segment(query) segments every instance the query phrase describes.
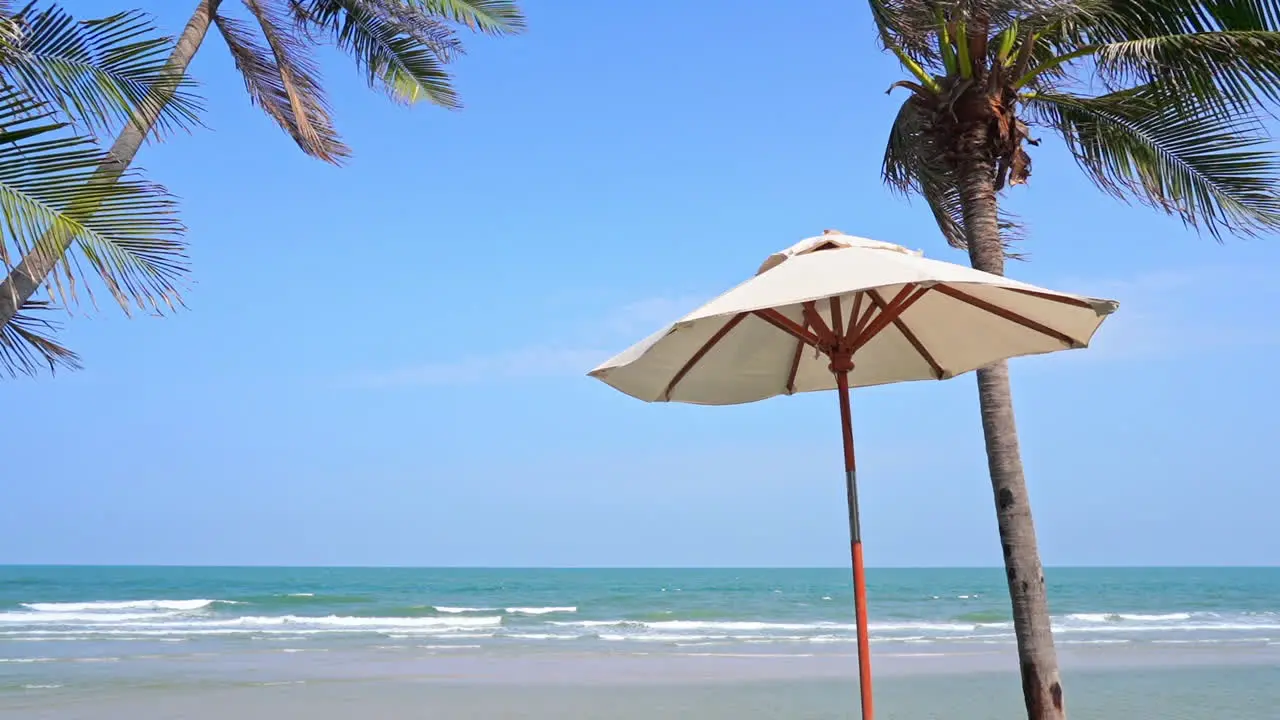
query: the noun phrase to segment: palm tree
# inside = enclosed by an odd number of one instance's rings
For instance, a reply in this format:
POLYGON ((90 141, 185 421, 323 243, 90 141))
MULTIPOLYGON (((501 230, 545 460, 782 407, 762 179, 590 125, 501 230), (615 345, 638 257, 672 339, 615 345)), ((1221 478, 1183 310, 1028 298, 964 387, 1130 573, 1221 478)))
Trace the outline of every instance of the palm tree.
MULTIPOLYGON (((0 2, 0 209, 5 221, 0 230, 0 263, 11 269, 13 256, 44 251, 50 243, 78 247, 78 253, 65 256, 60 267, 55 266, 51 281, 73 299, 76 292, 72 271, 84 263, 107 278, 126 277, 128 282, 106 284, 118 299, 129 293, 158 305, 174 300, 163 292, 185 273, 183 230, 175 215, 175 203, 165 190, 134 173, 128 173, 106 185, 95 177, 107 157, 95 137, 141 112, 153 115, 161 132, 187 127, 196 122, 197 103, 181 78, 175 80, 163 70, 172 42, 158 35, 143 15, 131 11, 80 23, 55 6, 38 11, 32 4, 15 12, 9 3, 0 2)), ((24 298, 11 322, 0 327, 0 372, 33 374, 41 368, 77 367, 77 356, 45 336, 52 324, 29 312, 47 309, 47 302, 24 298)))
MULTIPOLYGON (((464 50, 458 36, 459 28, 495 35, 522 32, 526 21, 514 0, 240 0, 244 18, 231 14, 231 4, 218 0, 199 0, 165 67, 170 78, 181 78, 213 26, 226 42, 252 102, 273 119, 307 155, 338 165, 350 154, 334 127, 313 53, 322 42, 333 43, 353 59, 371 87, 384 91, 392 100, 406 104, 425 101, 450 109, 461 107, 445 65, 464 50)), ((33 251, 29 251, 0 284, 0 327, 6 326, 57 266, 70 244, 66 238, 47 238, 33 251)), ((111 183, 131 163, 146 138, 163 119, 163 102, 140 111, 124 128, 110 149, 110 160, 99 167, 98 183, 111 183)), ((153 306, 156 292, 131 292, 144 279, 164 298, 177 298, 177 288, 157 277, 140 275, 133 267, 110 267, 104 277, 110 285, 126 290, 116 298, 126 310, 129 304, 153 306)))
MULTIPOLYGON (((1009 241, 1020 231, 1016 221, 998 210, 1001 190, 1027 182, 1032 168, 1027 146, 1038 144, 1033 127, 1062 136, 1080 168, 1105 192, 1125 200, 1135 200, 1182 219, 1189 226, 1221 240, 1222 234, 1255 235, 1280 229, 1277 157, 1267 145, 1264 118, 1280 94, 1280 1, 1267 0, 869 0, 881 42, 911 75, 893 86, 909 92, 893 122, 882 172, 891 188, 924 198, 950 245, 966 249, 974 268, 1002 275, 1009 241)), ((977 372, 982 422, 1012 605, 1027 713, 1034 720, 1065 717, 1062 688, 1053 644, 1045 586, 1019 450, 1006 364, 1000 363, 977 372)))

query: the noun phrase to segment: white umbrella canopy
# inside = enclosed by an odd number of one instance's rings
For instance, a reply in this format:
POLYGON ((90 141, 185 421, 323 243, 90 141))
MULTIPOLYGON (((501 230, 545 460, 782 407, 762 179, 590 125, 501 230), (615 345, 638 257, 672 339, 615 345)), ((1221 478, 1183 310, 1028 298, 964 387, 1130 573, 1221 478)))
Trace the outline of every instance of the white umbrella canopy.
POLYGON ((857 316, 849 343, 856 359, 848 381, 854 387, 909 381, 946 379, 1007 358, 1086 347, 1104 318, 1118 307, 1115 302, 1055 292, 955 264, 928 259, 903 247, 829 231, 769 257, 755 276, 592 370, 591 375, 627 394, 645 401, 724 405, 752 402, 782 394, 836 389, 837 382, 825 353, 803 345, 822 345, 823 330, 835 327, 831 298, 838 299, 847 337, 849 315, 857 316), (809 333, 813 342, 804 342, 779 324, 780 320, 809 333), (884 309, 906 304, 896 318, 883 319, 884 309), (806 316, 806 302, 821 322, 806 316))
POLYGON ((1086 347, 1103 320, 1118 307, 1117 302, 1051 291, 958 265, 928 259, 903 247, 829 231, 768 257, 755 276, 592 370, 590 375, 627 394, 645 401, 722 405, 746 403, 782 394, 838 389, 842 426, 852 561, 862 718, 872 720, 870 653, 849 387, 948 378, 1009 358, 1086 347))

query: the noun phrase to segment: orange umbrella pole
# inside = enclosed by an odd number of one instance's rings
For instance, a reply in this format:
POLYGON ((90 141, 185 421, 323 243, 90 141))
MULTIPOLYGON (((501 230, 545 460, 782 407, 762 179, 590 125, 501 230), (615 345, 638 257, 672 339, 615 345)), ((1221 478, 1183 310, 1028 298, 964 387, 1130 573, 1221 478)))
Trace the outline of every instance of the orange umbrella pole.
POLYGON ((866 596, 866 589, 856 483, 856 468, 848 376, 853 367, 852 354, 839 353, 831 357, 831 370, 836 377, 842 426, 853 576, 861 706, 862 720, 872 720, 874 716, 866 596))

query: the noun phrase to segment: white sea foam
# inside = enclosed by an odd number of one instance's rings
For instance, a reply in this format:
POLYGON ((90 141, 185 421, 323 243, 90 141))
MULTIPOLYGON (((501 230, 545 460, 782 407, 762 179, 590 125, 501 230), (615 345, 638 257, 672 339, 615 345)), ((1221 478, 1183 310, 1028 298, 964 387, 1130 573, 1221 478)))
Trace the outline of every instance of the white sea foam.
POLYGON ((44 611, 42 612, 0 612, 0 623, 21 624, 27 625, 34 624, 65 625, 121 623, 160 619, 169 613, 121 613, 61 612, 44 611))
POLYGON ((1077 613, 1066 616, 1071 620, 1093 623, 1108 623, 1132 621, 1152 621, 1156 622, 1165 621, 1186 621, 1192 619, 1192 614, 1183 612, 1177 613, 1155 614, 1107 613, 1077 613))
MULTIPOLYGON (((448 639, 483 639, 495 637, 495 633, 478 633, 456 632, 451 632, 447 634, 448 639)), ((386 633, 386 637, 393 639, 416 639, 422 637, 422 633, 386 633)))
POLYGON ((22 607, 39 612, 64 613, 100 612, 119 610, 153 610, 192 611, 206 608, 215 603, 236 604, 232 601, 222 601, 207 599, 173 600, 149 600, 54 603, 25 603, 22 607))
POLYGON ((674 634, 601 634, 600 639, 613 642, 624 641, 669 643, 678 644, 698 644, 709 641, 725 642, 730 641, 745 641, 753 639, 759 639, 763 636, 732 636, 728 635, 674 634))
POLYGON ((581 636, 574 634, 536 633, 510 633, 503 636, 514 639, 537 640, 575 640, 581 636))
POLYGON ((682 655, 689 657, 710 657, 733 658, 771 658, 776 659, 797 658, 812 657, 813 654, 803 653, 724 653, 700 652, 682 653, 682 655))
MULTIPOLYGON (((351 615, 263 615, 255 606, 208 599, 155 599, 28 604, 0 612, 0 640, 25 641, 161 640, 198 642, 204 636, 244 639, 275 639, 291 648, 303 647, 288 641, 329 637, 386 637, 448 642, 470 637, 481 643, 493 638, 529 643, 554 643, 568 640, 693 645, 770 645, 787 651, 786 644, 853 643, 855 627, 829 603, 784 609, 789 614, 697 619, 681 619, 681 610, 648 607, 644 620, 575 618, 578 606, 431 607, 424 616, 376 617, 353 611, 351 615)), ((1083 612, 1054 616, 1053 627, 1066 643, 1077 645, 1121 645, 1131 643, 1266 643, 1280 636, 1280 612, 1083 612)), ((1007 644, 1013 640, 1012 622, 948 619, 940 605, 931 604, 933 617, 920 619, 883 616, 870 627, 873 642, 925 648, 932 644, 1007 644)), ((944 602, 976 600, 978 593, 956 595, 953 589, 944 602)), ((292 597, 314 597, 314 593, 290 593, 292 597)), ((588 605, 583 611, 609 611, 588 605)))
POLYGON ((545 623, 552 626, 594 628, 595 627, 625 627, 630 626, 639 628, 646 627, 644 623, 636 621, 620 620, 588 620, 586 621, 549 621, 545 623))
POLYGON ((1062 640, 1058 643, 1065 645, 1107 645, 1130 644, 1133 642, 1127 639, 1089 639, 1085 640, 1062 640))
POLYGON ((1233 645, 1245 645, 1272 644, 1270 638, 1264 637, 1233 637, 1229 638, 1207 638, 1185 639, 1159 639, 1151 641, 1154 644, 1195 644, 1218 645, 1228 644, 1233 645))
POLYGON ((401 617, 307 616, 288 615, 284 616, 250 616, 197 623, 195 627, 269 627, 282 626, 350 628, 430 628, 461 629, 500 626, 501 616, 473 617, 401 617))
POLYGON ((908 632, 917 633, 921 632, 942 633, 970 633, 976 628, 992 629, 1011 628, 1013 623, 978 623, 936 622, 923 621, 919 622, 911 622, 869 623, 868 627, 871 632, 908 632))
POLYGON ((504 609, 507 614, 528 615, 561 614, 565 614, 576 613, 579 608, 571 606, 561 606, 557 607, 512 607, 504 609))
POLYGON ((22 685, 23 689, 31 690, 54 689, 58 689, 64 687, 62 684, 26 684, 22 685))
MULTIPOLYGON (((852 641, 854 626, 849 623, 823 622, 802 622, 678 620, 644 621, 617 619, 613 620, 545 621, 545 625, 563 629, 578 629, 609 642, 625 641, 684 643, 709 641, 754 643, 787 642, 839 643, 852 641)), ((1053 618, 1054 630, 1068 638, 1071 644, 1114 645, 1153 641, 1159 638, 1197 637, 1206 635, 1218 642, 1239 642, 1238 634, 1280 631, 1280 613, 1239 613, 1228 615, 1209 613, 1080 613, 1053 618)), ((1012 622, 919 621, 904 620, 870 623, 872 641, 916 644, 945 643, 1008 643, 1014 638, 1012 622)))
POLYGON ((341 633, 405 633, 419 635, 451 635, 501 626, 502 616, 394 617, 326 616, 278 616, 196 617, 182 614, 60 613, 21 612, 17 613, 0 613, 0 627, 15 628, 0 630, 0 637, 11 640, 108 639, 133 639, 239 635, 262 636, 279 635, 300 636, 341 633))
POLYGON ((625 620, 589 620, 591 621, 559 622, 551 621, 546 624, 562 627, 610 628, 665 631, 664 630, 687 631, 695 630, 732 632, 781 630, 794 631, 844 629, 852 629, 854 625, 822 622, 818 623, 787 623, 744 621, 691 621, 679 620, 644 622, 625 620))
POLYGON ((688 621, 674 620, 649 623, 648 626, 657 630, 719 630, 732 632, 781 630, 786 631, 800 631, 820 629, 827 629, 841 626, 830 623, 787 623, 744 621, 715 622, 709 621, 688 621))

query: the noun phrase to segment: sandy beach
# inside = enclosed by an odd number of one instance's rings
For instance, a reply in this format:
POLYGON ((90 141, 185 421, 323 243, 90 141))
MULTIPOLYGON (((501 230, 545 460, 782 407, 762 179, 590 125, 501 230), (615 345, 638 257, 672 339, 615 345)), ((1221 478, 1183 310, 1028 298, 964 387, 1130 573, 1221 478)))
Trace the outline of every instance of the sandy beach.
MULTIPOLYGON (((810 658, 759 655, 677 657, 665 655, 605 658, 567 655, 472 659, 441 656, 360 661, 356 656, 302 659, 302 655, 277 663, 221 662, 221 673, 201 672, 198 677, 175 672, 81 685, 73 694, 37 688, 0 698, 0 717, 29 720, 207 720, 232 717, 243 720, 301 717, 323 720, 346 718, 606 718, 628 720, 657 717, 826 719, 856 716, 855 689, 849 657, 835 654, 810 658)), ((1273 647, 1252 652, 1202 653, 1180 651, 1122 656, 1073 650, 1064 654, 1072 716, 1100 720, 1155 718, 1162 720, 1272 720, 1280 706, 1280 649, 1273 647)), ((973 720, 1019 717, 1021 700, 1015 673, 991 669, 1012 660, 1007 653, 937 657, 883 654, 877 686, 878 717, 890 720, 961 717, 973 720)))

